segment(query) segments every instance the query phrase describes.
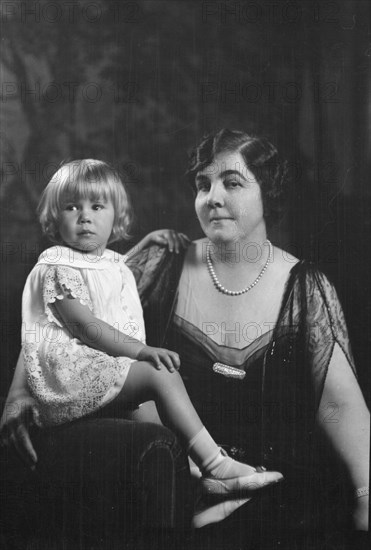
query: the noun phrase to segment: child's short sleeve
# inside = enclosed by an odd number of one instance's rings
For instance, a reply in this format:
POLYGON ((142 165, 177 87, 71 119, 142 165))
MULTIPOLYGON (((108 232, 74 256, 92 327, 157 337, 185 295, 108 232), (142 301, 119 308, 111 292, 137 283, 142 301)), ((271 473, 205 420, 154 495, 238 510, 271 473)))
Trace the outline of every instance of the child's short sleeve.
POLYGON ((93 308, 88 289, 79 270, 66 266, 52 266, 47 271, 45 275, 43 287, 43 298, 45 311, 50 322, 55 322, 58 326, 62 326, 61 320, 56 317, 54 309, 49 306, 54 303, 58 300, 67 299, 78 299, 82 305, 86 305, 92 310, 93 308))

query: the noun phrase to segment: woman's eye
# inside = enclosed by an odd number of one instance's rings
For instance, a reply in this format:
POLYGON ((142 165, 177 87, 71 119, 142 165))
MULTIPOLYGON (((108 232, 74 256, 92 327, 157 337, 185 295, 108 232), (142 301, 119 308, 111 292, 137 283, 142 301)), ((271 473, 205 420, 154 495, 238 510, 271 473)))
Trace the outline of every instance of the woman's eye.
POLYGON ((227 187, 234 188, 239 187, 241 185, 239 181, 235 180, 229 180, 225 182, 225 184, 227 187))
POLYGON ((209 185, 206 183, 197 183, 196 186, 197 192, 207 192, 209 189, 209 185))

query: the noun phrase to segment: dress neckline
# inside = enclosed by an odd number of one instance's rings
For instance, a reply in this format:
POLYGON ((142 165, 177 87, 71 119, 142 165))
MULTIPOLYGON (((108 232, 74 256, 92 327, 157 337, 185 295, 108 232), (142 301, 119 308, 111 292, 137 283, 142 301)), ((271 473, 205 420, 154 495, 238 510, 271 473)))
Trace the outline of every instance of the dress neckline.
MULTIPOLYGON (((208 350, 209 354, 215 357, 219 357, 224 352, 239 356, 237 363, 243 364, 261 350, 267 348, 275 338, 279 326, 295 282, 297 275, 301 270, 303 265, 306 263, 305 260, 299 260, 291 268, 285 283, 278 315, 274 327, 264 332, 248 344, 242 348, 237 348, 218 343, 207 335, 196 325, 190 321, 175 313, 175 306, 174 309, 173 320, 175 325, 182 328, 188 335, 200 345, 208 350), (243 355, 245 359, 241 361, 243 355), (265 342, 260 346, 261 342, 265 342)), ((184 253, 181 266, 179 279, 177 283, 175 302, 178 298, 180 280, 186 257, 186 253, 184 253)))
POLYGON ((119 254, 109 249, 105 249, 104 253, 100 256, 92 253, 91 255, 85 254, 78 250, 61 245, 55 245, 43 251, 38 258, 37 264, 42 265, 57 265, 73 267, 84 269, 104 269, 112 263, 122 262, 122 256, 119 254))

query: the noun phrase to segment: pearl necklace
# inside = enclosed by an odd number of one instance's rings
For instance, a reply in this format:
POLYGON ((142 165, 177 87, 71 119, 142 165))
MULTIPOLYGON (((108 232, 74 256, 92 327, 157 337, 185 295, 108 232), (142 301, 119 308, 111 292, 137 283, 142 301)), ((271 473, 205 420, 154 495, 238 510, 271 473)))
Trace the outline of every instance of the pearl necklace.
POLYGON ((272 259, 273 253, 273 248, 271 243, 268 239, 267 241, 269 248, 269 252, 267 260, 259 274, 255 280, 249 285, 243 289, 238 291, 233 291, 229 290, 222 286, 216 274, 213 266, 211 261, 210 252, 210 243, 207 247, 207 252, 206 257, 208 270, 212 280, 216 288, 222 293, 231 296, 238 296, 248 292, 258 283, 264 274, 268 267, 268 266, 272 259))

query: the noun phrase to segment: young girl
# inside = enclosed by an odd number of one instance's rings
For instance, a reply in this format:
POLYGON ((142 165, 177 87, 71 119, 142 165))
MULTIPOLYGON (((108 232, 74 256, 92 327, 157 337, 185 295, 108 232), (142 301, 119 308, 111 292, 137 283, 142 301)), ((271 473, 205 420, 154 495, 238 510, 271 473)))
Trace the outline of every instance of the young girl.
POLYGON ((23 296, 22 348, 29 387, 39 406, 40 423, 44 426, 61 424, 94 412, 111 402, 127 404, 154 400, 164 423, 170 426, 188 446, 188 452, 203 474, 201 485, 206 492, 227 494, 246 489, 250 490, 281 479, 282 475, 272 472, 258 473, 250 466, 234 461, 223 453, 203 426, 190 401, 177 370, 180 365, 179 357, 174 351, 146 346, 142 310, 133 275, 125 264, 125 257, 106 248, 108 243, 127 237, 130 212, 126 193, 117 173, 104 162, 89 159, 70 162, 61 167, 52 178, 42 196, 39 206, 40 222, 47 237, 60 244, 44 251, 27 279, 23 296))

